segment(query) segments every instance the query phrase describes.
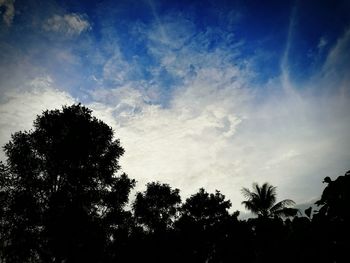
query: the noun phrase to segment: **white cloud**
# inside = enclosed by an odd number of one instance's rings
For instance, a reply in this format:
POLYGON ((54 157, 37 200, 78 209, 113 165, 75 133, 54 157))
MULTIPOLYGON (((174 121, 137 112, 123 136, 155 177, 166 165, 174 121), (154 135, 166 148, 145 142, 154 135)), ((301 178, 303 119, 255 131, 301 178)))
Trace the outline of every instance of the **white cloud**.
POLYGON ((155 105, 149 105, 140 100, 141 96, 138 91, 129 89, 125 94, 119 93, 117 98, 115 92, 107 92, 105 97, 111 100, 116 99, 116 106, 91 105, 97 115, 107 122, 115 125, 117 134, 126 150, 126 154, 122 159, 123 168, 140 182, 139 186, 151 180, 159 180, 167 182, 174 186, 179 187, 187 194, 202 185, 206 179, 210 179, 210 171, 206 171, 210 163, 214 164, 217 152, 234 132, 235 128, 240 121, 237 117, 230 115, 224 107, 218 107, 214 105, 202 105, 204 109, 199 109, 197 105, 193 104, 193 108, 189 104, 186 108, 174 106, 170 109, 165 109, 155 105), (201 172, 203 176, 198 177, 201 172), (193 185, 188 188, 189 183, 193 185))
MULTIPOLYGON (((281 66, 284 74, 259 90, 249 86, 251 73, 239 61, 234 65, 237 50, 219 46, 208 52, 206 45, 208 31, 196 35, 176 46, 178 51, 161 38, 162 31, 154 29, 150 34, 149 50, 170 73, 183 78, 183 84, 174 90, 169 104, 166 108, 150 104, 147 93, 137 87, 137 83, 130 82, 115 90, 99 90, 91 95, 96 102, 89 105, 95 110, 95 114, 114 127, 126 151, 125 155, 121 160, 122 167, 133 178, 137 179, 139 188, 149 181, 159 180, 181 189, 183 195, 187 196, 203 186, 211 192, 218 188, 232 200, 234 209, 242 209, 240 189, 244 186, 248 187, 255 181, 261 183, 267 181, 278 187, 279 198, 291 198, 300 203, 320 197, 323 188, 322 179, 326 176, 335 177, 344 173, 350 160, 350 133, 349 98, 336 88, 331 94, 317 89, 323 77, 317 76, 297 90, 289 81, 287 54, 281 66)), ((160 68, 154 68, 155 73, 160 68)), ((163 24, 163 29, 168 28, 163 24)))
MULTIPOLYGON (((150 104, 146 95, 131 86, 110 90, 98 89, 92 93, 93 102, 86 106, 94 109, 94 115, 113 127, 127 153, 121 158, 122 168, 133 178, 138 181, 138 189, 142 189, 146 182, 157 180, 169 183, 174 187, 180 188, 184 197, 194 193, 198 188, 203 186, 210 191, 221 190, 233 203, 233 209, 242 209, 240 189, 244 186, 250 186, 253 181, 261 182, 268 181, 278 187, 279 198, 291 198, 298 202, 315 198, 321 194, 323 176, 330 176, 334 177, 343 173, 350 158, 348 151, 350 138, 349 134, 350 118, 347 113, 348 105, 338 96, 315 96, 305 93, 295 98, 283 93, 272 93, 263 101, 257 101, 257 96, 248 89, 237 87, 233 84, 223 85, 227 80, 213 77, 214 73, 206 73, 208 80, 199 73, 196 80, 189 86, 176 93, 170 106, 166 108, 150 104), (213 87, 210 78, 216 79, 217 85, 213 87)), ((30 129, 35 116, 46 109, 60 108, 64 104, 70 104, 76 102, 69 94, 56 90, 51 78, 36 78, 29 84, 30 88, 25 93, 7 92, 5 102, 0 106, 1 126, 0 140, 2 144, 8 141, 10 134, 16 131, 30 129)), ((276 82, 270 86, 280 85, 276 82)))
MULTIPOLYGON (((9 141, 12 133, 19 131, 27 130, 31 129, 35 117, 43 111, 49 109, 61 108, 64 105, 70 105, 76 101, 67 93, 55 89, 51 78, 47 76, 47 77, 36 78, 29 82, 26 91, 20 91, 16 90, 8 91, 2 95, 4 102, 0 104, 0 145, 2 146, 9 141)), ((1 150, 0 159, 4 158, 3 152, 1 150)))
MULTIPOLYGON (((255 181, 261 183, 267 181, 278 187, 279 198, 290 198, 302 203, 320 196, 324 176, 335 177, 344 173, 350 160, 350 135, 349 96, 339 90, 339 83, 345 83, 346 74, 328 74, 338 67, 348 71, 348 64, 344 65, 342 59, 347 57, 348 34, 340 39, 329 55, 322 76, 318 75, 298 89, 293 88, 288 79, 275 78, 265 87, 258 89, 250 86, 252 74, 242 61, 237 60, 239 50, 221 44, 209 50, 208 45, 211 34, 220 34, 211 28, 194 35, 183 17, 177 25, 175 19, 158 19, 163 22, 161 30, 155 24, 150 31, 143 32, 149 40, 148 52, 159 62, 159 67, 153 67, 154 79, 146 83, 129 79, 130 63, 124 60, 120 51, 116 50, 108 61, 103 65, 103 80, 110 80, 120 87, 113 89, 97 89, 91 93, 91 101, 87 106, 93 109, 96 116, 112 126, 126 151, 121 160, 122 167, 130 176, 138 181, 138 190, 148 181, 160 180, 181 189, 184 198, 202 186, 210 191, 221 190, 233 203, 233 209, 244 209, 239 205, 243 198, 239 192, 243 186, 248 187, 255 181), (156 96, 152 87, 162 89, 156 78, 164 67, 170 74, 182 78, 183 82, 172 90, 172 96, 166 107, 151 103, 156 96), (329 76, 327 81, 335 83, 334 89, 327 93, 317 87, 325 79, 324 75, 329 76)), ((6 142, 11 132, 30 128, 35 115, 48 108, 59 108, 63 104, 73 103, 74 99, 68 94, 54 89, 50 78, 33 80, 27 91, 21 94, 16 91, 7 92, 0 107, 1 125, 0 142, 6 142)), ((281 66, 288 73, 288 60, 284 59, 281 66)), ((284 57, 288 57, 288 43, 284 57)), ((69 60, 69 56, 61 55, 69 60)))
MULTIPOLYGON (((146 94, 131 85, 112 90, 98 89, 91 94, 94 101, 87 106, 94 110, 94 115, 113 127, 127 153, 121 158, 122 168, 133 178, 138 181, 137 189, 142 189, 146 182, 157 180, 169 183, 174 187, 180 188, 184 197, 194 193, 198 188, 203 186, 210 191, 221 190, 233 203, 233 209, 242 209, 240 189, 256 181, 260 183, 267 181, 278 187, 279 198, 291 198, 298 202, 316 198, 321 194, 322 180, 325 176, 336 176, 343 173, 350 158, 348 151, 350 139, 350 122, 348 100, 338 96, 316 96, 307 92, 294 96, 285 93, 273 92, 281 84, 277 81, 264 91, 271 92, 261 101, 256 99, 260 97, 250 89, 226 81, 240 72, 232 69, 225 73, 215 71, 209 72, 207 68, 203 73, 199 71, 192 83, 178 91, 167 108, 150 104, 146 94)), ((36 78, 29 84, 31 88, 24 93, 10 92, 6 93, 6 101, 0 106, 1 126, 0 140, 2 144, 8 140, 11 133, 20 130, 30 129, 35 116, 45 109, 59 108, 64 104, 70 104, 75 101, 71 96, 54 88, 51 78, 36 78)))
POLYGON ((14 4, 15 0, 0 0, 0 7, 5 7, 5 10, 2 16, 3 20, 6 24, 8 26, 10 26, 12 23, 13 19, 15 15, 15 11, 14 4))
POLYGON ((278 186, 280 198, 291 198, 298 202, 316 198, 321 195, 322 179, 326 176, 337 176, 344 172, 350 158, 348 151, 350 139, 350 118, 347 114, 348 104, 341 103, 342 99, 338 96, 328 97, 316 97, 306 93, 293 98, 288 94, 272 94, 266 101, 257 102, 255 97, 247 90, 228 85, 222 89, 205 87, 201 82, 189 87, 176 94, 169 108, 164 108, 146 103, 142 94, 138 91, 129 87, 121 90, 99 91, 97 95, 100 103, 88 105, 94 109, 96 115, 114 127, 117 135, 126 151, 125 155, 121 160, 122 167, 131 177, 137 179, 139 189, 148 181, 158 180, 169 183, 173 186, 181 189, 184 196, 188 196, 202 186, 211 191, 219 189, 231 199, 235 209, 240 209, 241 196, 240 191, 241 187, 250 185, 254 180, 261 183, 267 181, 278 186))
POLYGON ((90 24, 88 20, 81 15, 76 13, 70 13, 72 14, 58 15, 54 15, 47 20, 44 24, 43 27, 46 31, 50 31, 64 34, 68 36, 72 36, 79 35, 83 32, 90 29, 90 24))

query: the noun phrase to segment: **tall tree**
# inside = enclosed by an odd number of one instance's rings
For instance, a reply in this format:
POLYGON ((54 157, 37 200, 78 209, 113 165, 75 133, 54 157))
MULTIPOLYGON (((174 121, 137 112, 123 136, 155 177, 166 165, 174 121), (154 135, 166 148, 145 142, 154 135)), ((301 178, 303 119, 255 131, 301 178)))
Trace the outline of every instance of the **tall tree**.
POLYGON ((34 120, 34 129, 30 131, 18 132, 13 135, 11 141, 4 146, 7 162, 1 170, 0 190, 4 192, 1 204, 5 213, 2 220, 2 230, 4 228, 3 255, 7 262, 99 262, 115 224, 124 216, 123 207, 128 201, 128 196, 135 183, 124 174, 117 176, 119 168, 118 159, 124 152, 118 140, 114 139, 113 129, 91 115, 91 110, 78 104, 58 110, 46 111, 34 120))
POLYGON ((273 186, 265 182, 261 187, 256 183, 254 183, 252 191, 247 188, 242 188, 242 193, 248 200, 241 202, 245 207, 253 213, 259 216, 264 217, 275 217, 273 216, 282 217, 294 216, 298 213, 298 209, 293 208, 289 206, 295 205, 294 201, 287 199, 281 201, 276 204, 276 187, 273 186))

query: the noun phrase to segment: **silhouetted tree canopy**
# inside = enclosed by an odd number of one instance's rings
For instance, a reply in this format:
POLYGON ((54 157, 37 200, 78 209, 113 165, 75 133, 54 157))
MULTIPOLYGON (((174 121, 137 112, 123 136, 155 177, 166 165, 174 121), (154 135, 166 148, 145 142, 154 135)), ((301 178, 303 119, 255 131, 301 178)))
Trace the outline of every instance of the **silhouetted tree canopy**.
MULTIPOLYGON (((181 243, 184 244, 182 248, 183 258, 178 261, 199 262, 214 262, 218 256, 217 250, 222 248, 221 242, 226 239, 228 239, 230 234, 231 216, 228 210, 231 206, 231 202, 229 200, 225 200, 225 196, 218 191, 214 193, 208 193, 202 187, 197 193, 187 198, 185 203, 181 206, 181 216, 176 224, 177 230, 179 231, 181 239, 181 243)), ((237 213, 233 216, 236 220, 237 213)))
POLYGON ((205 191, 204 188, 201 188, 198 193, 195 194, 188 198, 181 208, 182 213, 184 217, 188 217, 195 222, 209 226, 214 224, 228 217, 229 215, 228 209, 231 207, 231 203, 229 200, 225 200, 225 196, 218 191, 210 194, 205 191))
POLYGON ((58 110, 46 111, 36 117, 33 130, 14 133, 4 148, 7 159, 5 163, 0 163, 0 263, 42 262, 63 263, 88 262, 245 262, 294 262, 347 262, 350 245, 350 226, 349 222, 350 206, 350 171, 334 180, 327 176, 324 181, 327 185, 318 201, 319 211, 313 212, 311 208, 305 210, 306 217, 300 215, 290 198, 276 203, 276 187, 266 183, 261 186, 254 184, 252 190, 243 187, 242 192, 246 200, 241 203, 258 217, 245 220, 239 219, 239 212, 230 212, 231 204, 221 192, 209 193, 203 188, 181 203, 180 190, 159 182, 148 183, 145 191, 137 193, 134 202, 129 205, 129 195, 136 182, 120 171, 118 160, 124 151, 108 125, 92 116, 92 111, 78 104, 58 110))
POLYGON ((158 182, 147 183, 147 188, 142 194, 141 192, 137 193, 135 202, 133 203, 133 207, 136 220, 141 224, 147 227, 148 231, 164 230, 168 227, 170 227, 174 221, 177 213, 177 210, 181 202, 181 199, 179 193, 179 189, 172 189, 169 185, 165 184, 161 184, 158 182))
POLYGON ((34 130, 14 133, 10 142, 6 144, 4 148, 7 159, 6 165, 2 167, 1 176, 1 187, 6 196, 1 199, 4 212, 4 222, 3 253, 6 257, 8 262, 28 262, 32 261, 55 262, 99 262, 105 246, 109 239, 109 234, 114 223, 118 223, 123 215, 123 207, 128 201, 128 195, 135 182, 125 175, 117 176, 115 172, 119 171, 118 159, 124 152, 118 140, 114 139, 112 130, 109 126, 93 117, 90 110, 78 104, 58 110, 46 111, 34 120, 34 130), (106 225, 103 221, 107 221, 111 224, 106 225))

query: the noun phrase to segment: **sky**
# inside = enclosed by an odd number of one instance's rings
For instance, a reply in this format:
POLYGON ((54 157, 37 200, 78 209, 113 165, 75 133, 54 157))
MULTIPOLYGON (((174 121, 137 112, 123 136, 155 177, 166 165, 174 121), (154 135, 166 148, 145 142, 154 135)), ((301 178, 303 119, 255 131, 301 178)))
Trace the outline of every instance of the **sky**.
MULTIPOLYGON (((252 184, 268 182, 277 187, 278 199, 291 198, 300 206, 317 201, 324 189, 323 178, 329 176, 333 179, 350 169, 350 1, 333 1, 222 1, 218 0, 182 1, 130 0, 108 1, 0 0, 0 144, 4 145, 15 131, 31 129, 34 118, 47 109, 53 109, 79 102, 93 110, 93 115, 112 126, 126 152, 120 160, 122 170, 137 181, 136 190, 144 190, 146 182, 159 181, 180 189, 183 200, 203 187, 210 192, 220 190, 232 203, 232 210, 243 210, 241 189, 252 184)), ((1 151, 0 158, 5 158, 1 151)))

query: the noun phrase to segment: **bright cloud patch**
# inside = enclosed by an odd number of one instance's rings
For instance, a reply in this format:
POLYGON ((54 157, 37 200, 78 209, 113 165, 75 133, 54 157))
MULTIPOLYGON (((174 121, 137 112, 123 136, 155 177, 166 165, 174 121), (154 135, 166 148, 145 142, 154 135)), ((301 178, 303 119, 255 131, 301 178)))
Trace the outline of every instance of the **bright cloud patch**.
POLYGON ((350 137, 347 132, 350 128, 350 118, 346 113, 348 107, 339 96, 329 98, 323 97, 319 98, 305 94, 293 97, 286 94, 275 95, 258 105, 254 104, 256 98, 249 96, 248 91, 228 87, 222 90, 214 89, 210 92, 205 92, 198 86, 192 86, 175 96, 171 107, 167 109, 145 103, 142 96, 137 90, 129 88, 99 92, 94 95, 98 102, 89 106, 95 110, 95 114, 114 127, 126 151, 121 161, 123 169, 139 182, 138 187, 142 187, 147 182, 154 180, 166 182, 182 190, 183 195, 188 196, 201 186, 212 191, 216 189, 223 191, 233 202, 235 208, 239 208, 241 186, 249 186, 253 181, 268 182, 279 186, 281 193, 285 193, 281 198, 289 196, 299 202, 315 198, 320 192, 322 178, 337 171, 340 175, 349 159, 348 144, 350 137))
POLYGON ((49 31, 61 33, 71 36, 78 35, 87 30, 91 27, 89 23, 82 15, 74 13, 70 13, 72 14, 66 14, 61 16, 59 15, 54 15, 46 21, 43 27, 46 31, 49 31))
MULTIPOLYGON (((71 96, 64 92, 58 90, 54 88, 50 77, 46 77, 42 78, 38 78, 34 79, 28 83, 28 90, 19 93, 17 90, 9 91, 3 95, 3 102, 0 106, 0 127, 1 125, 0 134, 0 144, 3 145, 9 141, 12 133, 31 129, 34 120, 37 115, 42 113, 43 110, 60 108, 64 105, 72 105, 75 101, 71 96)), ((4 157, 3 152, 1 152, 0 159, 4 157)))
MULTIPOLYGON (((126 151, 121 161, 123 169, 139 182, 137 187, 143 187, 146 182, 157 180, 165 182, 181 189, 185 197, 202 187, 212 191, 219 189, 232 200, 234 209, 240 208, 240 189, 257 180, 260 184, 266 181, 279 186, 280 198, 291 198, 298 202, 304 202, 318 198, 322 188, 322 180, 325 176, 342 174, 350 158, 348 148, 350 140, 349 96, 343 94, 342 86, 333 87, 332 96, 321 84, 326 81, 324 75, 311 78, 313 82, 307 82, 296 89, 291 82, 285 80, 284 76, 272 80, 262 89, 254 88, 251 83, 252 72, 238 60, 239 50, 222 45, 208 51, 207 44, 211 30, 187 40, 175 48, 163 39, 170 39, 177 25, 156 25, 149 33, 149 50, 160 62, 161 67, 182 79, 182 84, 175 89, 168 107, 151 104, 147 91, 140 89, 137 82, 130 82, 116 89, 98 89, 91 93, 94 102, 89 106, 95 110, 95 114, 114 127, 126 151)), ((342 48, 344 40, 343 36, 330 52, 331 56, 337 50, 345 55, 347 51, 342 48)), ((179 32, 185 32, 186 27, 182 21, 179 25, 179 32)), ((332 71, 337 63, 332 62, 327 71, 332 71)), ((336 83, 334 78, 327 78, 327 82, 332 80, 336 83)), ((339 62, 340 57, 333 59, 339 62)))

